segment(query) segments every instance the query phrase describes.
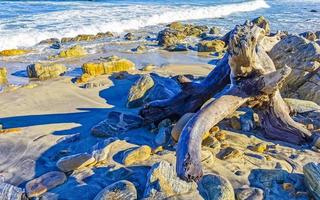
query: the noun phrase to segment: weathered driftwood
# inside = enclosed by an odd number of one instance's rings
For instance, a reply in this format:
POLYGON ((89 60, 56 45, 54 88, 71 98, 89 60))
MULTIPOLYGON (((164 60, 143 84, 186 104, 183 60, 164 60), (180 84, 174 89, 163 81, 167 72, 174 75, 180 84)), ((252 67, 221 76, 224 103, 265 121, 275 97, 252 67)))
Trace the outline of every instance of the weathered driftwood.
POLYGON ((181 77, 179 80, 182 86, 182 91, 176 95, 172 98, 164 100, 160 100, 154 101, 148 104, 140 111, 140 115, 144 118, 145 123, 159 122, 165 118, 178 119, 186 113, 190 112, 194 112, 198 110, 203 104, 215 94, 223 90, 226 85, 230 82, 229 73, 230 75, 230 68, 228 64, 228 54, 226 54, 219 62, 212 72, 202 81, 199 83, 192 82, 185 77, 181 77))
POLYGON ((289 110, 281 96, 279 90, 286 77, 290 74, 291 70, 287 65, 280 70, 276 70, 273 62, 267 54, 261 44, 265 36, 265 30, 250 22, 246 22, 244 25, 236 26, 228 35, 228 52, 206 79, 199 83, 194 83, 183 77, 179 80, 183 86, 182 92, 170 99, 153 102, 140 111, 146 122, 157 122, 165 118, 177 118, 188 112, 197 112, 188 122, 182 131, 177 148, 177 174, 183 179, 188 181, 197 180, 202 176, 202 169, 200 160, 201 140, 203 134, 227 116, 231 114, 242 105, 246 104, 254 108, 261 117, 266 137, 299 145, 309 141, 311 137, 311 133, 300 124, 292 120, 289 114, 289 110), (231 81, 231 87, 227 90, 221 96, 210 103, 200 110, 201 105, 215 94, 223 89, 231 81))
POLYGON ((316 200, 320 200, 320 164, 311 163, 307 163, 303 168, 303 170, 305 178, 305 182, 308 189, 316 200))
POLYGON ((180 137, 177 149, 177 175, 186 181, 197 180, 202 176, 202 169, 200 159, 201 141, 202 135, 228 115, 233 113, 238 108, 245 103, 257 109, 262 118, 264 130, 267 137, 297 144, 302 144, 306 142, 310 139, 311 133, 301 125, 293 121, 289 114, 289 110, 281 96, 279 90, 286 77, 290 74, 291 70, 288 66, 276 71, 274 64, 270 58, 258 44, 265 35, 264 30, 251 23, 247 23, 241 26, 238 26, 231 32, 229 40, 229 57, 228 61, 231 69, 231 88, 220 97, 215 100, 196 113, 194 117, 190 119, 184 128, 180 137))

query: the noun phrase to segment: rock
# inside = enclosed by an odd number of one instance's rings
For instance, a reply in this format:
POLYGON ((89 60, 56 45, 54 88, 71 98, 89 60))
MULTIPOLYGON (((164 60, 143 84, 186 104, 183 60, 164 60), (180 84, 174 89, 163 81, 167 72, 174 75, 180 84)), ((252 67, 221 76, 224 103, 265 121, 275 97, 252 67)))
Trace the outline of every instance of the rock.
POLYGON ((319 149, 320 149, 320 135, 315 135, 313 141, 313 146, 314 146, 319 149))
POLYGON ((150 158, 152 150, 149 146, 145 145, 144 145, 140 147, 131 151, 127 154, 123 160, 123 163, 126 165, 130 165, 134 164, 139 163, 146 160, 150 158))
POLYGON ((198 51, 201 52, 223 52, 221 51, 225 50, 225 42, 221 40, 213 40, 209 41, 201 41, 198 45, 198 51))
POLYGON ((320 164, 312 163, 308 163, 303 167, 303 171, 305 179, 305 183, 308 189, 312 195, 315 199, 316 200, 320 200, 320 189, 319 185, 320 181, 320 164))
POLYGON ((210 28, 209 33, 210 34, 216 35, 220 34, 220 29, 217 27, 214 26, 210 28))
POLYGON ((135 64, 129 60, 120 58, 116 56, 112 56, 105 58, 98 60, 100 61, 83 63, 82 68, 83 73, 86 73, 92 76, 94 76, 106 74, 110 74, 114 72, 127 71, 135 69, 135 64))
POLYGON ((292 200, 292 194, 287 191, 283 189, 283 183, 289 183, 295 186, 295 194, 299 193, 299 199, 308 199, 308 198, 305 192, 306 190, 304 182, 304 177, 302 174, 292 173, 288 173, 287 171, 280 169, 273 169, 275 170, 267 169, 252 169, 250 173, 249 178, 250 186, 259 188, 264 191, 264 199, 277 199, 292 200))
POLYGON ((96 36, 98 38, 113 37, 114 37, 114 34, 112 32, 108 31, 107 32, 103 32, 105 33, 101 32, 97 33, 96 36))
POLYGON ((57 42, 53 43, 50 47, 50 48, 55 49, 60 49, 61 47, 61 43, 60 42, 57 42))
POLYGON ((86 153, 79 153, 81 154, 77 154, 69 156, 64 157, 58 160, 57 165, 57 166, 61 171, 66 172, 72 171, 78 169, 85 167, 95 162, 95 158, 90 154, 86 153))
POLYGON ((237 130, 241 130, 241 127, 240 118, 236 116, 232 116, 234 117, 230 118, 230 124, 232 128, 237 130))
POLYGON ((99 38, 98 36, 90 34, 80 34, 75 37, 65 37, 61 39, 61 42, 64 43, 72 42, 87 41, 92 41, 99 38))
POLYGON ((49 79, 56 78, 64 74, 67 70, 66 66, 65 66, 61 64, 50 64, 48 65, 40 63, 36 63, 34 64, 28 65, 26 70, 29 78, 36 78, 40 80, 45 80, 49 79))
POLYGON ((154 73, 152 73, 151 76, 154 81, 155 84, 144 97, 143 102, 144 104, 157 100, 161 100, 170 98, 181 91, 180 85, 174 80, 172 78, 162 77, 154 73))
POLYGON ((215 134, 215 138, 219 141, 223 141, 226 140, 227 136, 227 132, 223 130, 219 131, 219 132, 215 134))
POLYGON ((167 119, 165 119, 160 122, 158 126, 158 132, 155 138, 155 143, 159 146, 164 145, 169 141, 171 134, 172 127, 170 126, 172 125, 171 120, 167 119))
POLYGON ((189 183, 184 181, 177 177, 175 169, 171 164, 166 161, 161 161, 161 162, 154 164, 150 170, 147 177, 146 190, 145 188, 144 196, 145 198, 156 199, 158 198, 150 198, 152 197, 161 196, 161 200, 171 196, 179 195, 183 194, 190 193, 196 189, 196 184, 192 182, 189 183))
POLYGON ((244 131, 248 132, 254 129, 255 127, 254 117, 254 113, 252 109, 250 108, 243 108, 245 109, 245 113, 241 115, 240 114, 240 118, 241 130, 244 131))
POLYGON ((3 200, 25 200, 29 199, 25 196, 24 190, 20 188, 13 185, 2 182, 0 182, 0 199, 3 200))
POLYGON ((240 151, 232 147, 228 147, 224 149, 219 152, 219 157, 223 160, 227 160, 237 158, 238 158, 243 154, 240 151))
POLYGON ((166 48, 166 50, 173 52, 184 51, 188 51, 188 49, 187 44, 179 43, 174 45, 173 45, 166 48))
POLYGON ((186 37, 185 33, 184 33, 181 31, 176 30, 168 28, 166 28, 158 33, 157 39, 158 41, 158 45, 166 47, 174 45, 183 41, 186 37))
POLYGON ((180 22, 173 22, 167 25, 167 27, 168 27, 175 30, 182 31, 184 30, 185 26, 185 25, 180 22))
POLYGON ((150 64, 142 68, 142 71, 151 71, 157 66, 150 64))
POLYGON ((171 132, 171 137, 175 140, 173 141, 178 142, 180 135, 182 131, 182 130, 188 121, 193 117, 194 113, 187 113, 183 115, 174 126, 171 132))
POLYGON ((4 67, 0 67, 0 85, 8 83, 7 82, 7 69, 4 67))
POLYGON ((7 49, 9 50, 4 50, 0 51, 0 56, 14 56, 26 54, 30 52, 30 50, 16 49, 7 49))
POLYGON ((97 143, 97 144, 92 147, 92 153, 91 153, 97 163, 104 162, 108 157, 110 151, 113 146, 118 145, 120 140, 119 140, 116 138, 115 138, 112 137, 107 139, 97 143))
POLYGON ((98 194, 94 199, 95 200, 136 200, 137 198, 137 192, 135 187, 134 184, 126 180, 122 180, 108 186, 105 188, 100 192, 98 194))
POLYGON ((260 144, 256 144, 253 148, 254 151, 261 153, 264 153, 267 149, 268 151, 268 147, 267 144, 263 143, 258 143, 260 144))
POLYGON ((127 103, 127 107, 130 108, 138 107, 143 105, 143 98, 148 91, 149 90, 154 86, 154 82, 152 78, 149 74, 145 74, 147 75, 142 75, 137 81, 131 88, 128 95, 127 103))
POLYGON ((264 29, 267 36, 268 35, 270 34, 270 24, 268 20, 266 20, 263 16, 259 16, 261 17, 256 18, 253 20, 251 21, 259 27, 264 29))
POLYGON ((300 36, 294 35, 289 35, 276 44, 269 53, 269 54, 275 65, 277 69, 279 69, 286 65, 290 66, 292 68, 292 72, 286 80, 282 88, 282 94, 287 97, 298 97, 302 99, 309 100, 313 101, 319 104, 320 102, 320 85, 319 87, 320 74, 319 70, 320 64, 320 46, 313 42, 311 42, 304 38, 300 36))
POLYGON ((139 53, 145 53, 143 52, 147 51, 147 47, 144 45, 140 45, 135 48, 131 49, 131 51, 139 53))
POLYGON ((57 38, 48 38, 50 39, 46 39, 39 42, 39 44, 49 44, 60 43, 60 40, 57 38))
POLYGON ((80 84, 83 83, 87 83, 90 79, 94 78, 92 76, 86 73, 83 74, 79 77, 77 78, 76 82, 80 84))
POLYGON ((111 111, 108 115, 107 119, 94 126, 91 131, 92 134, 98 137, 106 137, 115 136, 131 129, 138 128, 142 126, 143 120, 139 115, 134 115, 134 114, 115 111, 111 111))
POLYGON ((87 52, 83 47, 79 45, 74 45, 76 46, 73 46, 67 49, 60 52, 58 56, 55 56, 61 58, 66 58, 81 57, 86 55, 87 53, 87 52))
POLYGON ((27 195, 29 198, 36 197, 40 196, 49 190, 56 187, 57 186, 63 184, 66 180, 67 179, 66 175, 62 172, 56 171, 51 171, 53 172, 49 172, 37 178, 30 181, 26 184, 26 191, 27 195))
POLYGON ((124 38, 127 40, 134 40, 135 38, 134 34, 132 33, 128 33, 124 35, 124 38))
POLYGON ((218 175, 214 174, 208 174, 203 177, 198 183, 199 191, 202 197, 207 200, 234 200, 234 191, 232 186, 230 182, 226 179, 218 175))
POLYGON ((263 190, 262 190, 258 188, 253 188, 247 187, 249 188, 240 188, 235 191, 236 195, 236 199, 239 200, 262 200, 264 199, 263 190))
POLYGON ((311 9, 310 12, 315 12, 313 13, 318 12, 317 10, 313 9, 311 9))
POLYGON ((299 35, 311 41, 315 41, 317 38, 316 34, 312 32, 308 31, 300 34, 299 35))
POLYGON ((284 100, 287 104, 289 107, 291 112, 298 113, 305 113, 315 111, 320 111, 320 106, 317 104, 311 101, 297 99, 289 98, 284 98, 284 100))

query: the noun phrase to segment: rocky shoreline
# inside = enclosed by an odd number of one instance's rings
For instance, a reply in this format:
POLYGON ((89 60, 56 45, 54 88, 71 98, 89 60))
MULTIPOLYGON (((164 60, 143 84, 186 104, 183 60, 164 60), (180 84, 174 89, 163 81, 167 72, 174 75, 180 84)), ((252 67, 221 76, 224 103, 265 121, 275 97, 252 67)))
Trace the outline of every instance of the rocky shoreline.
MULTIPOLYGON (((8 78, 8 67, 0 65, 0 84, 3 91, 0 95, 0 138, 1 159, 0 166, 0 199, 96 199, 211 199, 215 200, 284 199, 320 199, 320 105, 320 32, 306 32, 299 35, 292 35, 285 32, 270 33, 270 23, 262 16, 251 21, 257 26, 263 29, 267 35, 261 45, 275 64, 276 69, 280 69, 287 65, 292 68, 292 72, 283 84, 281 92, 294 120, 303 124, 313 135, 311 143, 300 146, 281 141, 271 140, 265 137, 261 119, 250 106, 245 105, 210 129, 202 138, 201 163, 204 169, 204 176, 197 182, 188 182, 179 178, 176 173, 176 155, 177 143, 184 126, 196 114, 188 112, 177 120, 166 118, 157 123, 147 124, 139 114, 140 109, 154 101, 168 99, 178 94, 186 86, 180 81, 201 81, 228 50, 229 33, 221 34, 219 28, 193 25, 174 22, 159 32, 156 38, 150 36, 141 41, 142 36, 129 33, 123 37, 128 43, 122 47, 126 53, 118 56, 101 53, 96 48, 104 48, 97 44, 94 49, 86 47, 93 42, 117 37, 110 32, 59 39, 53 38, 40 42, 50 53, 38 62, 26 65, 25 73, 31 81, 26 85, 13 85, 8 78), (167 57, 178 57, 175 63, 157 67, 151 63, 141 66, 132 61, 132 57, 147 59, 151 57, 150 54, 163 54, 167 57), (81 68, 81 72, 74 76, 68 76, 70 63, 81 68), (184 65, 190 58, 190 53, 193 60, 198 57, 209 60, 209 64, 200 59, 196 64, 184 65)), ((32 55, 41 55, 37 50, 27 49, 13 49, 0 51, 4 63, 18 63, 23 59, 32 55)))

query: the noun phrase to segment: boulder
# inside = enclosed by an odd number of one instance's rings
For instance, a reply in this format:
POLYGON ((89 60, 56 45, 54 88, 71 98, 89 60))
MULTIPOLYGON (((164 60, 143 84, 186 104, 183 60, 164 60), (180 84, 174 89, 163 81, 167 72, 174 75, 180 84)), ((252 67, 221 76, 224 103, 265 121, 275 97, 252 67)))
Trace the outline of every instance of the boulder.
POLYGON ((100 32, 96 34, 97 39, 98 38, 113 37, 114 37, 114 34, 112 32, 108 31, 106 32, 100 32))
POLYGON ((59 44, 60 42, 61 41, 57 38, 48 38, 50 39, 46 39, 39 42, 39 44, 53 44, 58 42, 59 44))
POLYGON ((138 128, 142 126, 143 120, 139 115, 135 115, 135 114, 121 112, 115 111, 111 111, 108 115, 107 119, 104 120, 92 128, 91 132, 94 136, 101 137, 105 137, 116 136, 131 129, 138 128))
POLYGON ((207 200, 234 200, 235 198, 233 187, 229 181, 221 176, 214 174, 209 174, 202 177, 198 184, 199 191, 202 197, 207 200))
POLYGON ((147 146, 148 145, 144 145, 142 146, 137 148, 131 151, 126 154, 123 160, 123 163, 126 165, 130 165, 140 163, 150 158, 152 150, 151 147, 147 146))
POLYGON ((263 190, 262 190, 258 188, 252 188, 248 187, 246 188, 240 188, 236 190, 235 191, 236 195, 236 199, 239 200, 262 200, 264 199, 263 190))
POLYGON ((315 199, 316 200, 320 200, 320 164, 312 163, 308 163, 303 167, 303 171, 305 179, 305 182, 308 189, 312 195, 315 199))
POLYGON ((201 52, 223 52, 221 51, 225 50, 225 42, 221 40, 213 40, 209 41, 201 41, 198 45, 198 51, 201 52))
POLYGON ((7 49, 9 50, 4 50, 0 51, 0 56, 14 56, 26 54, 30 52, 30 50, 18 49, 7 49))
POLYGON ((174 45, 183 41, 186 37, 185 33, 184 32, 169 28, 167 28, 159 32, 157 37, 158 43, 161 47, 162 46, 166 47, 174 45))
POLYGON ((34 64, 28 65, 26 70, 29 78, 36 78, 40 80, 45 80, 59 77, 59 76, 64 74, 67 70, 66 66, 65 66, 61 64, 50 64, 48 65, 40 63, 36 63, 34 64))
POLYGON ((320 65, 320 46, 313 42, 311 42, 304 38, 300 36, 294 35, 289 35, 276 44, 271 50, 269 54, 275 65, 277 69, 284 67, 286 64, 292 68, 292 72, 286 80, 283 86, 281 91, 284 96, 291 97, 298 97, 301 99, 310 100, 320 104, 320 83, 319 85, 320 75, 319 69, 320 65))
POLYGON ((135 48, 134 48, 130 50, 137 53, 143 53, 147 51, 147 47, 144 45, 140 45, 135 48))
POLYGON ((131 108, 138 107, 155 100, 160 100, 170 98, 181 90, 180 87, 176 81, 170 78, 164 77, 162 77, 156 74, 152 73, 153 74, 148 74, 144 75, 139 79, 137 81, 131 88, 129 92, 127 103, 127 107, 131 108))
POLYGON ((110 185, 105 188, 100 192, 98 194, 94 199, 95 200, 136 200, 137 198, 137 192, 134 184, 126 180, 121 180, 110 185))
POLYGON ((95 162, 95 158, 90 154, 86 153, 79 153, 81 154, 70 155, 72 156, 67 156, 62 158, 57 161, 57 166, 61 171, 66 172, 72 171, 78 169, 85 167, 95 162))
POLYGON ((214 26, 210 28, 209 33, 210 34, 216 35, 220 34, 220 29, 217 27, 214 26))
POLYGON ((188 51, 188 47, 187 44, 183 43, 180 43, 173 45, 166 48, 166 50, 173 52, 186 51, 188 51))
POLYGON ((81 57, 86 55, 87 53, 87 52, 83 47, 79 45, 74 45, 76 46, 73 46, 65 50, 61 51, 57 57, 62 58, 66 58, 81 57))
POLYGON ((110 151, 112 147, 118 145, 120 140, 119 140, 116 138, 115 138, 112 137, 107 139, 97 143, 97 144, 92 147, 92 153, 91 153, 97 163, 104 162, 108 157, 110 151))
POLYGON ((261 17, 256 18, 253 20, 251 21, 255 24, 261 28, 263 28, 265 31, 266 35, 269 35, 270 33, 270 24, 268 20, 263 16, 259 16, 261 17))
POLYGON ((144 74, 146 75, 142 75, 134 84, 131 88, 128 95, 127 103, 127 107, 130 108, 138 107, 142 105, 143 103, 143 98, 148 90, 149 90, 154 86, 154 82, 152 78, 149 74, 144 74))
POLYGON ((49 190, 56 187, 57 186, 63 184, 67 179, 66 175, 62 172, 56 171, 51 171, 53 172, 49 172, 37 178, 30 181, 26 184, 26 192, 28 197, 30 198, 34 197, 38 197, 40 196, 49 190))
POLYGON ((172 165, 166 161, 161 161, 161 162, 154 164, 148 173, 146 187, 144 195, 145 198, 150 198, 160 196, 162 200, 163 199, 173 196, 185 194, 190 193, 196 190, 196 184, 193 182, 187 182, 177 177, 175 169, 173 165, 172 165))
POLYGON ((134 40, 135 38, 134 34, 129 32, 130 33, 125 34, 124 36, 125 40, 134 40))
POLYGON ((83 63, 82 68, 83 73, 86 73, 92 76, 94 76, 106 74, 110 74, 114 72, 126 71, 135 69, 135 64, 129 60, 120 58, 116 56, 110 56, 110 57, 99 59, 98 61, 83 63))
POLYGON ((7 69, 4 67, 0 67, 0 85, 8 83, 7 82, 7 69))
POLYGON ((299 35, 311 41, 315 41, 317 38, 316 34, 312 32, 308 31, 306 32, 304 32, 300 34, 299 35))
POLYGON ((25 194, 24 190, 20 188, 13 185, 2 182, 0 182, 0 199, 3 200, 26 200, 28 199, 25 194))

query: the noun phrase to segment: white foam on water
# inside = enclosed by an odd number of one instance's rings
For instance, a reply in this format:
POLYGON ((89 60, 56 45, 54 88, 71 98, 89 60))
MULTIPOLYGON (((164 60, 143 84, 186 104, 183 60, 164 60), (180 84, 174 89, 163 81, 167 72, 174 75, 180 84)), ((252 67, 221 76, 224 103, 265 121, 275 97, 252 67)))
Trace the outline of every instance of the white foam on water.
POLYGON ((96 3, 91 4, 71 3, 67 4, 68 10, 62 10, 25 16, 24 14, 13 19, 0 20, 0 49, 6 49, 32 46, 38 43, 42 40, 54 37, 58 38, 67 37, 73 37, 79 34, 95 34, 99 32, 103 32, 110 31, 120 33, 128 30, 132 30, 163 23, 169 23, 175 21, 204 19, 209 18, 217 18, 227 16, 234 13, 252 11, 263 8, 267 8, 270 6, 263 0, 255 0, 239 3, 210 6, 188 5, 132 5, 123 5, 96 3))

